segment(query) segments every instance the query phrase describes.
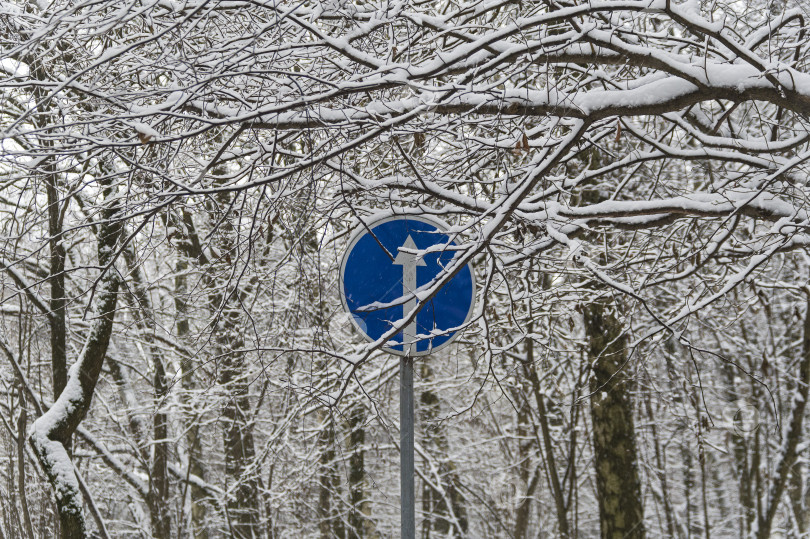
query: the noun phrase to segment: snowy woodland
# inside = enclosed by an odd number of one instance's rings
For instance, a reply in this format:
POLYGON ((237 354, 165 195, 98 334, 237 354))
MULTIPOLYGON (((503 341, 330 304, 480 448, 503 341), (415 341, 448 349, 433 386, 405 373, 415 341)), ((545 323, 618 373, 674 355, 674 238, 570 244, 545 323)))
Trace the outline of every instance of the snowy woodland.
POLYGON ((399 359, 360 336, 343 311, 338 291, 340 262, 352 235, 381 215, 428 215, 446 222, 458 247, 454 262, 421 296, 428 299, 466 263, 474 267, 478 294, 472 318, 452 346, 415 361, 417 532, 419 538, 810 538, 810 420, 807 408, 810 368, 810 1, 789 0, 0 0, 0 538, 390 538, 399 536, 399 359))

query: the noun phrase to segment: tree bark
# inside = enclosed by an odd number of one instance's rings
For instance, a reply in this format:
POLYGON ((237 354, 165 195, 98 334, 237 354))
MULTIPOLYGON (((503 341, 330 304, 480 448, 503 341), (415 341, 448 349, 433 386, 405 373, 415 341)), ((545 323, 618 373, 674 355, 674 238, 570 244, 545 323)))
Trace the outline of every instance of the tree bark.
MULTIPOLYGON (((260 497, 260 470, 255 468, 255 444, 249 414, 251 407, 246 370, 244 343, 240 327, 242 320, 238 307, 234 306, 237 296, 244 293, 237 285, 232 291, 229 283, 219 284, 210 276, 205 278, 205 283, 215 288, 208 297, 212 315, 218 318, 215 328, 215 355, 219 370, 218 382, 226 390, 227 398, 222 409, 223 425, 223 444, 225 460, 225 475, 232 493, 227 499, 225 508, 230 534, 235 537, 259 537, 260 497)), ((180 242, 180 249, 186 256, 211 270, 218 260, 209 259, 203 251, 191 214, 183 210, 182 223, 174 223, 179 230, 184 230, 180 242)), ((191 485, 193 533, 196 539, 206 539, 208 535, 203 490, 191 485)), ((178 337, 188 334, 187 306, 181 297, 185 292, 185 279, 181 273, 187 266, 183 260, 178 264, 177 293, 175 304, 179 317, 177 324, 178 337)), ((198 426, 191 425, 187 436, 190 472, 204 478, 204 472, 199 457, 201 439, 198 426)), ((217 247, 223 254, 233 251, 232 237, 234 226, 225 218, 218 224, 220 236, 217 247)), ((192 375, 184 373, 183 382, 186 389, 194 386, 192 375)), ((229 206, 228 194, 220 194, 219 201, 224 208, 229 206)), ((214 170, 215 175, 222 171, 214 170)))
MULTIPOLYGON (((188 336, 190 329, 188 317, 188 307, 185 297, 187 293, 186 273, 189 265, 188 260, 197 260, 201 265, 205 261, 191 216, 185 209, 182 213, 183 223, 172 223, 176 229, 186 230, 187 234, 181 235, 178 243, 181 252, 176 267, 174 301, 177 314, 176 330, 178 339, 183 340, 188 336)), ((186 432, 186 445, 189 473, 205 480, 206 472, 200 457, 202 449, 198 419, 193 412, 187 411, 184 417, 186 432)), ((204 488, 192 483, 189 487, 191 502, 191 533, 195 539, 208 539, 207 506, 205 500, 207 496, 204 488)), ((190 406, 188 392, 196 389, 195 374, 184 360, 182 369, 181 382, 186 407, 190 406)))
POLYGON ((800 536, 804 536, 810 529, 810 510, 808 496, 810 493, 805 485, 804 463, 797 462, 791 471, 789 491, 791 506, 798 530, 800 536))
POLYGON ((344 538, 344 531, 342 522, 336 515, 333 499, 338 491, 340 485, 335 462, 336 455, 335 446, 334 424, 332 420, 325 412, 319 413, 321 429, 318 439, 318 445, 320 449, 319 467, 318 476, 319 480, 318 489, 318 526, 321 539, 344 538))
MULTIPOLYGON (((226 514, 231 535, 240 538, 251 538, 260 536, 260 470, 255 464, 255 447, 252 422, 250 418, 252 408, 249 392, 249 380, 247 356, 245 351, 244 322, 240 301, 251 291, 242 288, 238 277, 230 277, 223 282, 212 279, 210 283, 214 287, 209 296, 210 308, 215 319, 214 332, 216 361, 220 370, 218 382, 226 393, 222 414, 226 481, 232 493, 226 500, 226 514)), ((217 204, 210 207, 210 233, 218 236, 211 242, 219 252, 217 260, 208 260, 209 269, 230 273, 238 255, 238 246, 235 240, 238 233, 239 211, 232 208, 232 193, 222 192, 216 195, 217 204), (221 215, 221 219, 216 217, 222 208, 231 208, 221 215)), ((219 166, 212 169, 213 183, 218 183, 226 174, 226 167, 219 166)), ((184 215, 188 225, 193 229, 192 217, 184 215)), ((189 237, 193 242, 196 237, 195 232, 189 237)))
POLYGON ((641 539, 645 537, 642 503, 638 470, 631 393, 631 379, 625 364, 627 360, 626 341, 621 324, 613 312, 616 306, 604 300, 598 300, 585 307, 585 326, 588 342, 588 352, 593 372, 589 387, 593 394, 590 405, 593 431, 594 459, 600 519, 601 535, 602 539, 641 539))
POLYGON ((33 529, 28 502, 26 473, 25 468, 25 434, 27 423, 27 413, 25 401, 22 388, 20 388, 20 413, 18 421, 17 440, 18 464, 18 481, 20 494, 21 512, 23 517, 23 521, 28 539, 35 539, 36 536, 33 529))
MULTIPOLYGON (((534 342, 529 340, 527 346, 527 361, 524 365, 525 371, 532 385, 533 392, 538 409, 538 418, 547 465, 547 472, 554 499, 560 537, 567 538, 570 533, 562 485, 559 477, 548 420, 548 414, 534 362, 534 342)), ((528 331, 532 332, 531 324, 528 331)))
MULTIPOLYGON (((61 538, 66 539, 83 539, 88 535, 83 515, 81 490, 67 447, 71 437, 89 410, 95 388, 99 378, 113 328, 120 278, 114 268, 109 268, 100 278, 96 292, 95 318, 81 353, 69 375, 65 387, 49 410, 34 422, 30 441, 45 474, 54 490, 61 529, 61 538)), ((112 262, 123 227, 122 223, 116 220, 117 207, 107 207, 102 212, 102 226, 98 238, 98 255, 99 265, 104 267, 112 262)))
POLYGON ((757 531, 756 535, 757 539, 767 539, 770 535, 774 519, 789 477, 797 458, 797 450, 802 437, 802 431, 810 385, 810 291, 808 289, 805 316, 802 355, 799 365, 799 371, 794 395, 792 412, 788 428, 784 435, 780 459, 776 469, 775 477, 770 489, 764 512, 759 515, 757 531))
POLYGON ((350 413, 349 420, 350 436, 349 441, 350 445, 349 472, 349 497, 351 505, 351 511, 349 515, 349 534, 350 538, 363 539, 371 528, 368 518, 368 506, 365 476, 365 429, 364 424, 366 415, 365 408, 358 402, 353 407, 350 413))
POLYGON ((62 202, 59 195, 56 173, 48 173, 45 178, 46 191, 48 204, 48 213, 50 260, 49 280, 50 286, 49 315, 51 358, 53 385, 53 397, 55 401, 64 389, 67 382, 66 319, 65 249, 63 244, 62 231, 62 202))
POLYGON ((222 366, 220 381, 228 396, 223 409, 224 432, 225 469, 229 489, 233 488, 233 494, 228 498, 226 506, 232 536, 242 538, 251 538, 260 536, 259 521, 259 470, 254 467, 255 449, 252 425, 248 417, 251 407, 246 369, 243 339, 239 335, 238 321, 240 317, 233 309, 222 313, 222 322, 218 332, 218 347, 221 354, 222 366))
MULTIPOLYGON (((663 453, 661 449, 661 445, 649 394, 645 397, 645 406, 648 419, 650 423, 651 432, 654 448, 656 474, 660 484, 661 493, 660 500, 664 508, 666 527, 666 533, 668 537, 676 537, 673 521, 673 513, 670 501, 670 492, 663 453)), ((657 495, 654 490, 654 495, 657 495)))
POLYGON ((519 475, 521 489, 525 484, 525 492, 516 509, 514 535, 515 539, 527 539, 531 514, 531 500, 539 478, 538 472, 530 480, 530 461, 533 443, 526 440, 529 433, 528 425, 530 420, 529 405, 529 399, 524 392, 519 392, 520 400, 515 400, 521 404, 516 417, 517 422, 519 475))
POLYGON ((152 444, 154 452, 150 472, 149 491, 146 502, 149 507, 153 535, 160 539, 171 537, 171 516, 169 502, 170 487, 168 466, 170 450, 169 433, 169 421, 165 410, 161 409, 168 390, 168 384, 161 350, 155 345, 152 333, 156 330, 152 309, 140 269, 131 250, 125 249, 124 254, 132 280, 135 299, 139 306, 140 316, 136 317, 141 330, 147 330, 146 339, 149 346, 149 354, 153 367, 153 401, 154 402, 152 444))

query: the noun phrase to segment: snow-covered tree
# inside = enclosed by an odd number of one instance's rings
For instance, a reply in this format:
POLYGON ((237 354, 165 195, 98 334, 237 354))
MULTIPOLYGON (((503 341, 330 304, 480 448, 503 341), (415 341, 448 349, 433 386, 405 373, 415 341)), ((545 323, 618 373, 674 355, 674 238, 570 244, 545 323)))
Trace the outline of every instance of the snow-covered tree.
MULTIPOLYGON (((804 3, 649 0, 424 2, 128 0, 28 2, 5 0, 0 4, 2 154, 0 158, 0 251, 5 435, 22 467, 6 477, 26 479, 25 462, 36 462, 57 498, 55 514, 40 489, 5 488, 6 507, 23 507, 24 516, 58 515, 62 537, 101 535, 384 536, 393 528, 387 460, 395 461, 390 380, 397 370, 374 343, 361 343, 338 318, 337 265, 350 233, 381 215, 434 215, 446 220, 460 248, 451 265, 419 294, 428 299, 464 265, 474 262, 480 285, 478 305, 463 339, 440 359, 455 358, 455 370, 434 359, 422 364, 425 445, 419 454, 424 533, 528 537, 543 524, 559 535, 627 535, 751 534, 765 539, 777 528, 807 533, 805 407, 810 379, 809 334, 792 326, 806 323, 808 195, 810 85, 804 3), (717 451, 711 428, 722 398, 744 395, 768 429, 733 433, 728 452, 717 451), (482 454, 493 462, 518 499, 509 508, 471 478, 487 472, 482 454), (733 484, 742 494, 715 514, 707 502, 710 488, 733 484), (477 428, 502 441, 480 453, 461 449, 477 428), (601 515, 597 522, 582 519, 583 503, 601 515), (549 504, 551 519, 531 507, 534 503, 549 504)), ((30 517, 2 523, 4 534, 34 533, 30 517)))

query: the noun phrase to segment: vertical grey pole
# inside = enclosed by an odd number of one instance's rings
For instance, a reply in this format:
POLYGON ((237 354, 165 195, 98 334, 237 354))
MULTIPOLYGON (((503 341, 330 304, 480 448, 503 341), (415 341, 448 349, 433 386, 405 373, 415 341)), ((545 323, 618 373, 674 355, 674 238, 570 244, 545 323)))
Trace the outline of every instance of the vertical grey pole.
POLYGON ((401 473, 401 539, 415 539, 415 503, 414 480, 414 399, 413 376, 413 359, 408 356, 401 356, 400 388, 400 429, 401 473))
MULTIPOLYGON (((403 329, 403 341, 406 354, 401 357, 400 386, 400 445, 401 467, 401 539, 415 539, 415 500, 414 477, 414 398, 413 375, 413 360, 410 354, 417 334, 417 325, 415 319, 403 329)), ((393 264, 403 266, 403 295, 407 296, 417 289, 417 266, 426 266, 425 262, 414 253, 399 251, 393 264)), ((417 306, 417 299, 413 297, 403 304, 403 317, 412 312, 417 306)), ((410 234, 401 248, 412 251, 418 250, 410 234)))

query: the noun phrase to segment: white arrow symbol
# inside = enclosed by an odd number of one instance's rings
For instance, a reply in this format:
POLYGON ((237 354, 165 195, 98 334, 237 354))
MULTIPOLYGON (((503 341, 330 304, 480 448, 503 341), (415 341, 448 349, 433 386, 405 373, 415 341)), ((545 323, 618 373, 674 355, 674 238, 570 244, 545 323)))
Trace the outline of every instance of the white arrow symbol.
MULTIPOLYGON (((398 249, 398 253, 393 264, 403 266, 403 296, 411 294, 417 289, 417 266, 425 266, 427 265, 421 257, 416 254, 402 251, 405 249, 413 252, 418 250, 411 236, 409 234, 404 244, 398 249)), ((408 348, 409 352, 417 334, 417 326, 415 317, 405 328, 403 332, 403 343, 411 343, 408 348)), ((411 297, 403 306, 403 318, 416 308, 417 302, 416 297, 411 297)))

